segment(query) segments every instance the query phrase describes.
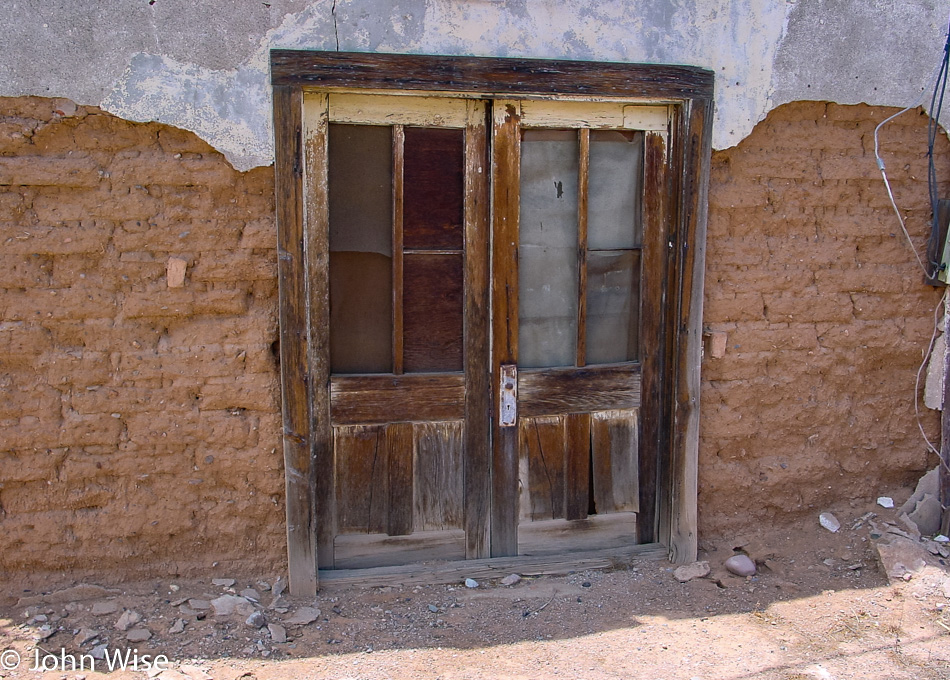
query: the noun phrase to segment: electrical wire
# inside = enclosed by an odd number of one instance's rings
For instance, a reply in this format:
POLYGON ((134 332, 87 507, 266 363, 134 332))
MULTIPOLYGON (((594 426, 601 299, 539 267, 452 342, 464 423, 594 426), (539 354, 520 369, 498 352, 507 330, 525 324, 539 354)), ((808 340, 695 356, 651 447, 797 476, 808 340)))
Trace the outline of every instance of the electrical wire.
MULTIPOLYGON (((943 465, 946 465, 941 458, 940 450, 935 447, 928 437, 923 427, 919 406, 920 385, 922 373, 931 359, 939 329, 939 311, 943 308, 944 314, 948 314, 948 294, 950 291, 945 291, 934 310, 934 315, 933 331, 929 344, 919 368, 916 376, 914 396, 914 409, 918 428, 929 450, 937 455, 943 465)), ((944 403, 941 408, 946 408, 950 405, 944 403)))

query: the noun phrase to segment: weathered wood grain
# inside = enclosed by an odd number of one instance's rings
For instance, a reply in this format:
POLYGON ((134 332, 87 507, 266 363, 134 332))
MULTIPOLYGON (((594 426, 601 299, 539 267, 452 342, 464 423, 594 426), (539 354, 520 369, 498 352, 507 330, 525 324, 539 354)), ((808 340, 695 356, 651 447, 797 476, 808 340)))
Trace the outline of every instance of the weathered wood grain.
POLYGON ((464 502, 463 465, 464 421, 448 421, 436 423, 418 423, 414 425, 415 449, 413 531, 424 531, 463 528, 464 502))
POLYGON ((406 144, 405 159, 405 247, 409 249, 462 251, 464 242, 463 222, 464 208, 464 130, 431 128, 407 127, 405 131, 406 144))
POLYGON ((271 50, 272 84, 330 88, 357 88, 396 89, 462 92, 487 92, 510 97, 528 94, 554 94, 595 95, 655 99, 677 99, 713 96, 713 72, 696 67, 648 64, 600 63, 593 69, 590 62, 534 59, 513 59, 316 51, 271 50))
POLYGON ((639 474, 638 465, 639 443, 639 413, 637 409, 603 412, 592 414, 591 422, 592 474, 592 487, 596 512, 600 514, 639 510, 639 474))
POLYGON ((389 488, 387 533, 392 536, 409 535, 413 530, 414 488, 414 436, 412 423, 392 423, 385 428, 385 444, 387 451, 389 488))
POLYGON ((582 368, 586 363, 587 351, 587 298, 588 260, 587 256, 588 242, 588 214, 590 159, 590 129, 585 128, 578 130, 579 144, 578 184, 578 216, 577 220, 578 232, 577 255, 578 273, 577 330, 575 365, 582 368))
POLYGON ((671 188, 667 139, 665 133, 649 132, 645 134, 643 218, 644 233, 642 298, 641 303, 641 352, 643 372, 642 400, 642 425, 638 475, 640 483, 639 516, 638 526, 639 542, 648 543, 657 540, 657 512, 660 457, 665 455, 663 445, 663 432, 669 426, 666 407, 667 354, 666 309, 667 292, 670 288, 668 262, 670 258, 668 242, 671 227, 670 204, 671 188))
POLYGON ((636 545, 636 528, 637 514, 628 512, 603 515, 591 515, 583 519, 573 520, 550 520, 526 523, 522 523, 519 528, 519 554, 527 556, 554 555, 559 554, 568 558, 570 554, 582 551, 618 549, 636 545))
POLYGON ((675 292, 675 319, 673 364, 675 376, 672 399, 674 411, 670 428, 672 442, 670 460, 670 556, 675 563, 687 563, 695 560, 698 548, 698 510, 697 506, 698 474, 700 375, 702 348, 702 311, 704 279, 708 182, 711 147, 712 102, 707 100, 685 106, 678 138, 682 146, 682 165, 679 190, 681 213, 677 241, 678 288, 675 292))
POLYGON ((493 110, 492 162, 493 192, 492 287, 492 337, 493 437, 491 536, 491 556, 508 556, 517 554, 518 496, 518 428, 499 426, 501 365, 516 363, 518 354, 518 262, 517 258, 519 239, 520 133, 519 129, 520 107, 518 102, 496 101, 493 110))
POLYGON ((407 374, 400 376, 385 375, 349 376, 333 376, 330 381, 331 407, 331 417, 334 425, 407 421, 457 420, 464 417, 465 395, 464 375, 460 374, 433 375, 429 374, 407 374))
POLYGON ((570 520, 587 519, 591 498, 590 493, 591 442, 590 433, 590 417, 588 413, 572 413, 565 417, 566 440, 565 499, 565 519, 570 520))
POLYGON ((542 416, 538 417, 523 417, 519 419, 519 437, 521 484, 520 518, 522 522, 564 518, 565 482, 565 416, 542 416))
POLYGON ((404 261, 403 254, 404 232, 404 207, 405 147, 405 131, 403 125, 394 125, 392 133, 393 157, 392 186, 392 356, 392 372, 397 375, 402 374, 404 370, 404 261))
POLYGON ((466 542, 465 556, 471 559, 485 558, 490 555, 491 477, 492 450, 491 441, 491 387, 489 305, 489 209, 490 201, 488 176, 489 172, 486 105, 482 102, 470 101, 467 105, 467 122, 465 136, 465 203, 464 210, 465 228, 464 351, 465 373, 464 495, 466 542))
POLYGON ((417 563, 435 560, 458 560, 464 558, 465 540, 464 531, 456 529, 452 530, 418 532, 403 536, 391 536, 384 534, 354 534, 337 536, 335 543, 338 569, 353 569, 364 573, 375 568, 386 567, 393 569, 392 565, 413 565, 413 568, 419 568, 417 563))
POLYGON ((278 231, 278 283, 279 287, 281 372, 288 562, 291 592, 296 595, 311 596, 317 591, 317 551, 314 509, 314 466, 312 461, 307 333, 309 322, 307 304, 305 247, 304 243, 302 118, 303 98, 299 88, 274 87, 274 105, 275 143, 279 156, 275 165, 278 231))
POLYGON ((304 166, 305 193, 310 199, 304 203, 305 235, 305 274, 308 303, 307 349, 309 366, 310 434, 310 449, 314 475, 313 496, 307 500, 314 512, 318 562, 321 567, 334 564, 332 540, 335 530, 333 441, 330 417, 329 377, 330 371, 329 302, 329 230, 327 149, 328 139, 327 97, 324 93, 305 97, 304 110, 305 151, 304 166))
POLYGON ((524 417, 572 413, 576 412, 634 408, 640 405, 641 372, 638 363, 590 366, 577 369, 534 369, 518 372, 519 415, 524 417))
POLYGON ((334 447, 336 464, 335 477, 336 482, 335 503, 337 522, 336 533, 386 533, 388 526, 389 502, 389 449, 386 444, 385 425, 352 425, 334 428, 334 447))

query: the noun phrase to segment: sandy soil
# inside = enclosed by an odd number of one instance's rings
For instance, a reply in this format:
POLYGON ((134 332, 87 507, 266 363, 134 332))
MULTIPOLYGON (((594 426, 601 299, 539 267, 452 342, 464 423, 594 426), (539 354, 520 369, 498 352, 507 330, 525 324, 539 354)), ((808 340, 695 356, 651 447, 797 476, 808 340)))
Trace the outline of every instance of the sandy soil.
MULTIPOLYGON (((869 524, 860 517, 877 508, 861 507, 838 512, 843 528, 835 535, 815 524, 779 534, 763 532, 703 546, 713 571, 707 577, 679 584, 667 563, 635 562, 613 570, 523 579, 512 587, 486 581, 471 589, 462 584, 415 587, 327 587, 313 601, 281 595, 274 603, 274 576, 215 574, 215 578, 235 578, 233 586, 201 581, 154 581, 114 586, 87 583, 64 590, 7 593, 0 610, 0 661, 12 666, 11 649, 22 657, 19 668, 0 670, 2 678, 94 678, 107 669, 106 660, 96 660, 96 671, 70 669, 71 659, 104 644, 109 652, 137 649, 140 656, 164 654, 169 660, 161 680, 310 678, 361 679, 615 678, 764 680, 877 678, 917 680, 950 679, 950 567, 939 563, 891 586, 877 561, 869 524), (216 616, 211 601, 225 594, 239 595, 249 587, 257 591, 259 604, 229 616, 216 616), (755 559, 760 572, 746 579, 730 575, 720 566, 738 547, 755 559), (148 630, 150 640, 133 643, 115 626, 126 609, 143 617, 128 630, 148 630), (249 611, 259 611, 275 629, 251 627, 245 621, 249 611), (304 607, 318 607, 320 615, 308 624, 290 622, 308 611, 304 607), (30 670, 31 663, 49 653, 45 671, 30 670), (275 642, 283 628, 288 642, 275 642), (179 620, 183 632, 169 632, 179 620)), ((112 678, 146 678, 145 672, 112 672, 112 678)))

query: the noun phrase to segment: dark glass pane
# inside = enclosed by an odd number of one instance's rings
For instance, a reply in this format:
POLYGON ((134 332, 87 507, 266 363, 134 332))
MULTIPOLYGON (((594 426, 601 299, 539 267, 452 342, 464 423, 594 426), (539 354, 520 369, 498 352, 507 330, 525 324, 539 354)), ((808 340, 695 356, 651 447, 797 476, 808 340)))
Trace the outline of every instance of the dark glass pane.
POLYGON ((360 373, 391 372, 392 366, 392 135, 390 127, 332 124, 329 128, 328 169, 330 232, 330 337, 331 373, 360 373))
POLYGON ((518 363, 522 368, 575 365, 577 327, 578 151, 577 132, 572 130, 530 130, 523 133, 520 190, 519 296, 519 338, 518 363))
POLYGON ((404 367, 406 372, 441 372, 462 370, 463 350, 463 259, 461 254, 422 254, 404 253, 404 268, 403 323, 404 329, 404 367))
POLYGON ((586 363, 591 364, 609 363, 636 360, 639 356, 640 255, 639 250, 588 252, 587 277, 587 310, 586 363))
POLYGON ((592 249, 614 249, 639 247, 642 239, 641 214, 640 212, 643 138, 641 132, 594 130, 590 134, 590 154, 588 220, 588 247, 592 249))
POLYGON ((422 249, 461 250, 463 246, 463 207, 464 131, 460 129, 408 128, 404 129, 403 237, 405 249, 422 249))

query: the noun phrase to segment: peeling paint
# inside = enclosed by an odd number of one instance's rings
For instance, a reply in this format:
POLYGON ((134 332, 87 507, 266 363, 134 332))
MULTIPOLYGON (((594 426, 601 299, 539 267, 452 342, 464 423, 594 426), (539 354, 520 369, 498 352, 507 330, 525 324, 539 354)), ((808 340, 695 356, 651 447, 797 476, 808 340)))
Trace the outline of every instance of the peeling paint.
POLYGON ((713 145, 720 149, 736 145, 775 105, 802 99, 904 106, 924 89, 942 50, 950 1, 910 0, 871 3, 861 0, 707 0, 697 3, 680 0, 507 0, 280 0, 244 19, 234 18, 231 4, 216 0, 197 9, 181 0, 159 0, 157 10, 134 9, 131 21, 125 3, 113 0, 90 7, 25 0, 15 4, 0 26, 10 38, 0 50, 0 95, 34 94, 67 97, 136 121, 156 120, 194 131, 219 150, 240 170, 272 163, 273 151, 268 54, 274 48, 393 52, 693 64, 716 72, 716 112, 713 145), (10 16, 49 17, 43 25, 10 16), (70 56, 67 72, 57 49, 70 56))

